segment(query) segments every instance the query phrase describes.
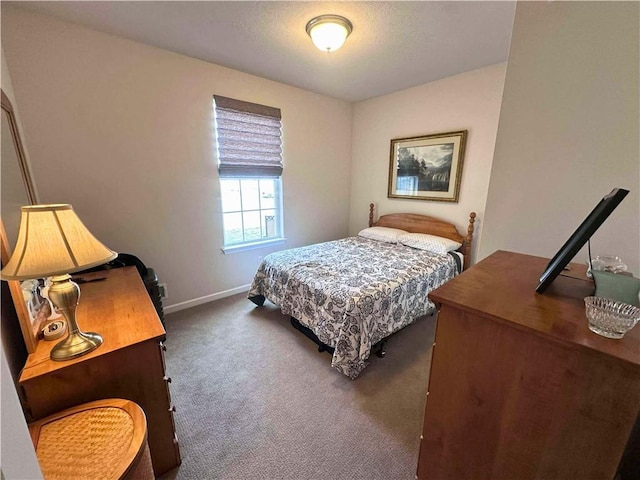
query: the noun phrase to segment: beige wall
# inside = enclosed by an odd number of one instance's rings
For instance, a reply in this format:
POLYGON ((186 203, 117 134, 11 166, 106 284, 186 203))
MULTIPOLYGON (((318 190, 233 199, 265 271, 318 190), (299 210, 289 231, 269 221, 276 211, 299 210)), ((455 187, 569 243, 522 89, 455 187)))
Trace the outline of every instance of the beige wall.
POLYGON ((466 232, 470 212, 474 210, 478 214, 476 226, 477 235, 473 251, 475 257, 483 228, 484 212, 497 128, 504 79, 505 65, 499 64, 433 82, 355 104, 353 126, 350 234, 355 234, 368 224, 368 206, 372 201, 376 206, 377 214, 401 212, 419 213, 453 220, 461 232, 466 232), (458 203, 397 199, 387 199, 390 147, 390 139, 462 130, 468 130, 460 194, 458 203))
POLYGON ((351 138, 351 104, 180 55, 2 5, 2 41, 26 132, 41 202, 70 202, 91 231, 115 251, 133 254, 155 269, 161 282, 167 282, 169 297, 164 305, 183 307, 215 298, 230 291, 239 291, 251 281, 259 257, 271 252, 275 247, 225 255, 221 253, 222 239, 219 191, 212 127, 212 95, 217 94, 281 108, 283 120, 285 235, 289 241, 278 249, 344 237, 348 232, 351 138))
MULTIPOLYGON (((604 194, 616 187, 624 187, 632 191, 592 238, 592 255, 618 254, 638 276, 640 257, 640 236, 639 73, 639 2, 521 2, 517 6, 489 192, 480 256, 485 257, 499 248, 549 257, 556 252, 604 194)), ((580 262, 586 261, 584 249, 575 259, 580 262)))

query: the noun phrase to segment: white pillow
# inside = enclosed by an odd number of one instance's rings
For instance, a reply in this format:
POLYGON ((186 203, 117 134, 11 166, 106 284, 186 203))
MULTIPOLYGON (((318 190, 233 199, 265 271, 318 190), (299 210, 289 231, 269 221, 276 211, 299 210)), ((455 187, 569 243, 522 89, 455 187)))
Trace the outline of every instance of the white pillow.
POLYGON ((399 236, 404 234, 408 234, 408 232, 404 230, 387 227, 369 227, 359 231, 358 236, 389 243, 396 243, 399 236))
POLYGON ((434 253, 445 254, 448 252, 456 250, 462 245, 460 243, 450 239, 429 234, 415 233, 407 233, 398 237, 398 243, 415 248, 429 251, 434 253))

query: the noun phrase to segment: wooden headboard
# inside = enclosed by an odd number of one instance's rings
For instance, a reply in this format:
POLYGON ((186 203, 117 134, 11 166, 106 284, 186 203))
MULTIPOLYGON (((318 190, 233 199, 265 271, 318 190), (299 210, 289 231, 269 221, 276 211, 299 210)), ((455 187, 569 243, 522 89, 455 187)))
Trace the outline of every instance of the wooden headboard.
POLYGON ((466 235, 460 234, 456 226, 449 222, 432 217, 418 214, 404 213, 387 214, 379 217, 376 222, 373 221, 374 215, 374 204, 370 203, 369 226, 381 226, 401 229, 413 233, 425 233, 451 239, 462 244, 458 251, 462 253, 464 258, 464 269, 468 268, 471 264, 471 251, 476 213, 472 211, 469 216, 469 223, 466 235))

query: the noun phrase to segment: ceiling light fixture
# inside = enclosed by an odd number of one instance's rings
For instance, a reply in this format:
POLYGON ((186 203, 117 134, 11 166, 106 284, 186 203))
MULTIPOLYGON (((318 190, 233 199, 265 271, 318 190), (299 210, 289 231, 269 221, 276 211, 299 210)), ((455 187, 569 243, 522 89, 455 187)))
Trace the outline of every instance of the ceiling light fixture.
POLYGON ((306 32, 311 38, 316 47, 320 50, 330 52, 339 49, 344 43, 346 39, 353 30, 353 24, 346 18, 338 15, 328 14, 315 17, 308 22, 306 26, 306 32))

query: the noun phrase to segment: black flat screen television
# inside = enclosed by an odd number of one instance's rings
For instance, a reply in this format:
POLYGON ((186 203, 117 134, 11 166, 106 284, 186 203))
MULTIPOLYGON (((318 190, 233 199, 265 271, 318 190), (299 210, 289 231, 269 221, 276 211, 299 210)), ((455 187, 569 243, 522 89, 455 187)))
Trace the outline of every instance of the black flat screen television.
POLYGON ((560 273, 574 257, 630 191, 620 188, 614 188, 609 194, 605 195, 550 261, 540 278, 539 283, 536 288, 536 292, 542 293, 560 273))

